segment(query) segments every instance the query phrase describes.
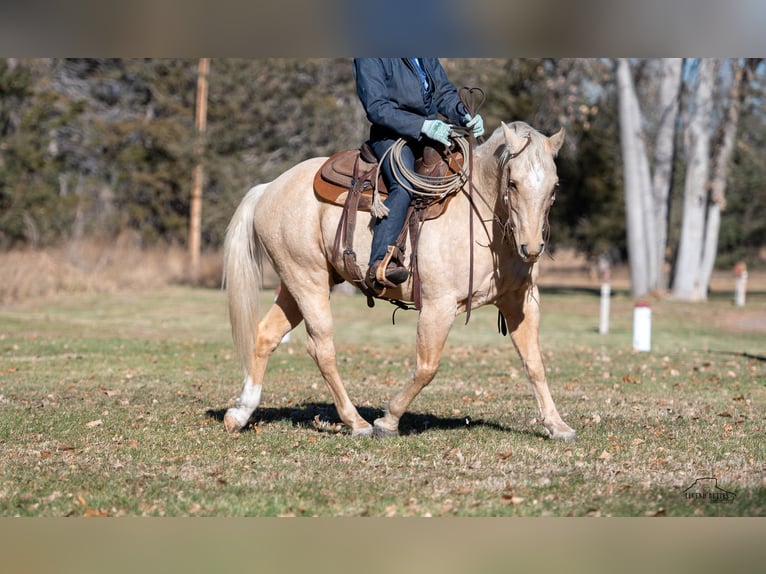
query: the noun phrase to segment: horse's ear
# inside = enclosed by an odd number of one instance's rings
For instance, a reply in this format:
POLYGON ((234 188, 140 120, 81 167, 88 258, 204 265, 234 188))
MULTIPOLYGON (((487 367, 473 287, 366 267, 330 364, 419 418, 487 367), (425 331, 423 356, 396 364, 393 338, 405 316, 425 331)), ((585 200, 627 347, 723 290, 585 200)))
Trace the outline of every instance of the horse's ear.
POLYGON ((558 152, 562 146, 565 138, 565 131, 562 126, 558 132, 548 138, 554 157, 558 152))
POLYGON ((502 127, 507 144, 511 153, 518 153, 526 144, 526 139, 518 134, 516 131, 503 122, 501 122, 502 127))

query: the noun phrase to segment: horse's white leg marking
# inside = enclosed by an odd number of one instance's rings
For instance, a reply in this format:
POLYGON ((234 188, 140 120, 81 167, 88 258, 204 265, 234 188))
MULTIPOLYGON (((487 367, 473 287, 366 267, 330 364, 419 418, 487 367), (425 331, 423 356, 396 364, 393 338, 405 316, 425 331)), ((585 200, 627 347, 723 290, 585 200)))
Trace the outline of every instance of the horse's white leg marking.
POLYGON ((251 376, 245 378, 243 389, 235 407, 228 409, 224 418, 224 424, 227 431, 234 432, 242 429, 247 423, 252 414, 259 405, 260 401, 262 386, 261 384, 254 384, 251 376))
POLYGON ((411 403, 424 387, 432 381, 438 369, 444 345, 455 316, 455 306, 454 302, 438 305, 434 303, 425 301, 418 320, 417 333, 417 357, 415 371, 405 386, 395 395, 391 399, 388 405, 384 416, 374 421, 374 434, 381 437, 394 436, 398 434, 398 425, 401 417, 406 411, 411 403))
POLYGON ((241 430, 245 425, 260 402, 262 384, 269 358, 281 341, 282 337, 296 325, 300 323, 302 317, 294 299, 283 285, 276 302, 268 311, 258 326, 255 341, 255 347, 252 351, 251 366, 245 378, 243 389, 236 407, 229 408, 224 418, 224 425, 227 431, 234 432, 241 430))
POLYGON ((576 438, 576 432, 564 422, 558 412, 549 390, 542 356, 539 345, 539 324, 540 316, 538 287, 534 286, 523 297, 522 307, 514 303, 512 308, 503 308, 511 333, 511 338, 523 364, 539 407, 542 419, 542 423, 550 437, 570 441, 576 438))

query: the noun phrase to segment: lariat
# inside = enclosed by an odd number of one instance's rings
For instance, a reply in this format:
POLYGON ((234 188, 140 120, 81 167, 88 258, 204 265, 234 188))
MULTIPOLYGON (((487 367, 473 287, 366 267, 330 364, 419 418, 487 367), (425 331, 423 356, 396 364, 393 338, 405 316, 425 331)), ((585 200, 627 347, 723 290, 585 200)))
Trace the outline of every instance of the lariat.
MULTIPOLYGON (((378 187, 380 166, 386 161, 390 162, 393 174, 399 184, 415 198, 420 197, 432 201, 439 201, 459 191, 469 179, 469 173, 464 164, 452 173, 442 176, 431 176, 416 173, 405 166, 402 161, 402 151, 407 142, 404 138, 399 138, 383 155, 378 163, 371 212, 374 217, 381 218, 388 216, 389 209, 382 201, 378 187)), ((465 158, 470 152, 470 144, 467 138, 457 135, 453 140, 465 158)), ((448 148, 447 155, 453 154, 448 148)))

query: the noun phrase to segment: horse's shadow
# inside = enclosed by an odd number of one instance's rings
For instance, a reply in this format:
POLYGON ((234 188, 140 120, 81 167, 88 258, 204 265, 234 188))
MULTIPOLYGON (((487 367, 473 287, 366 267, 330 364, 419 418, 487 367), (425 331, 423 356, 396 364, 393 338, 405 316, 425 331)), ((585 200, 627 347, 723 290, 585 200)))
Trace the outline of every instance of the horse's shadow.
MULTIPOLYGON (((288 421, 295 427, 316 429, 318 433, 324 428, 340 428, 341 423, 334 404, 309 402, 293 406, 280 408, 260 407, 254 412, 242 432, 251 432, 254 424, 258 424, 288 421), (317 420, 321 421, 320 426, 316 425, 317 420)), ((526 429, 508 426, 480 418, 475 420, 469 416, 455 417, 443 417, 431 414, 407 412, 402 417, 399 427, 400 435, 418 434, 432 430, 450 430, 480 428, 487 428, 510 433, 540 437, 545 435, 526 429)), ((358 407, 359 414, 366 420, 371 421, 384 415, 382 410, 368 407, 358 407)), ((227 409, 207 409, 206 416, 222 423, 227 409)))

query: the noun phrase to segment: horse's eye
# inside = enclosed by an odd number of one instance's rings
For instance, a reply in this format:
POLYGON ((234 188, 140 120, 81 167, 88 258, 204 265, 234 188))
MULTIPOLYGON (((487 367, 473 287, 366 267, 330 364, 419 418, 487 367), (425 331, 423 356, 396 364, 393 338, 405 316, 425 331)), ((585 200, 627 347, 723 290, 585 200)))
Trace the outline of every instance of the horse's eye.
POLYGON ((514 180, 510 178, 509 178, 507 182, 507 185, 509 189, 516 190, 517 188, 517 182, 514 180))

